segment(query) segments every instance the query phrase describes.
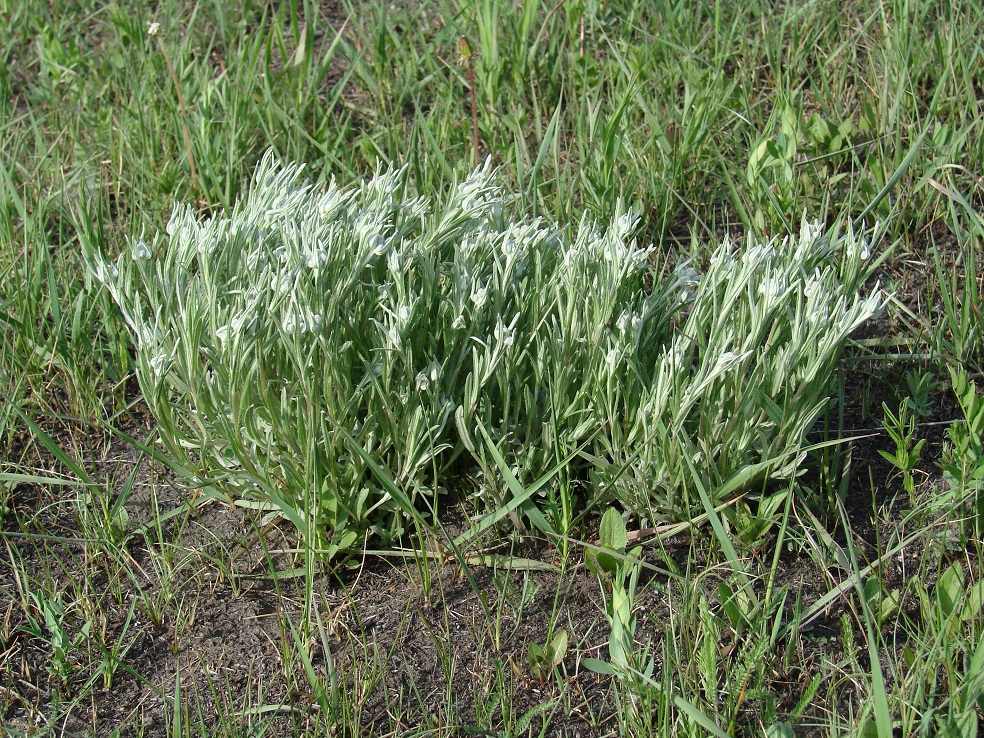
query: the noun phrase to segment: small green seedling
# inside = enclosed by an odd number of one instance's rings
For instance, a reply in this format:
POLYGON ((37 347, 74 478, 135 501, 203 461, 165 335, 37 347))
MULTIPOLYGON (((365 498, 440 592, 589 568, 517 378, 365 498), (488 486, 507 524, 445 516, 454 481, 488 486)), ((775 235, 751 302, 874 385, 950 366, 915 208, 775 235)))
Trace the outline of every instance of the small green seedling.
POLYGON ((863 590, 865 598, 880 627, 884 625, 899 612, 899 589, 886 590, 877 577, 872 576, 865 582, 863 590))
POLYGON ((914 495, 915 484, 913 475, 913 471, 917 465, 925 440, 914 441, 916 426, 915 415, 909 410, 909 398, 904 398, 900 406, 898 415, 892 413, 887 404, 883 402, 883 410, 885 417, 883 424, 886 431, 895 444, 896 450, 894 454, 880 449, 879 454, 903 473, 903 485, 911 500, 914 495))
POLYGON ((563 662, 568 649, 569 637, 566 630, 560 630, 545 645, 541 646, 532 642, 529 647, 529 660, 531 671, 541 683, 546 682, 555 668, 563 662))
POLYGON ((957 397, 965 419, 952 424, 947 430, 947 438, 953 447, 943 455, 943 477, 956 495, 961 496, 968 492, 973 492, 974 514, 970 517, 974 535, 980 536, 984 531, 984 466, 984 397, 978 394, 975 383, 970 381, 966 371, 962 368, 958 370, 951 367, 950 372, 953 391, 957 397))
POLYGON ((636 652, 634 641, 636 618, 634 613, 636 588, 640 571, 638 559, 642 547, 635 547, 627 553, 628 534, 621 514, 615 508, 609 508, 602 518, 599 537, 602 550, 598 551, 589 549, 586 553, 587 566, 603 581, 611 596, 607 608, 611 631, 609 639, 609 662, 587 657, 582 663, 586 668, 600 674, 614 675, 638 689, 650 680, 655 664, 647 650, 641 653, 636 652))
POLYGON ((928 372, 906 371, 905 379, 909 392, 909 406, 921 419, 929 416, 931 412, 930 405, 931 392, 936 379, 933 373, 928 372))
POLYGON ((88 637, 91 626, 90 622, 86 621, 74 639, 69 633, 61 592, 57 593, 52 598, 43 592, 39 591, 30 594, 35 609, 43 618, 43 624, 28 611, 27 616, 27 624, 22 628, 27 633, 48 645, 52 651, 48 665, 48 672, 62 684, 67 682, 74 668, 73 655, 88 637))
POLYGON ((589 569, 599 577, 610 578, 616 575, 624 559, 613 554, 625 555, 628 540, 626 526, 620 513, 615 508, 609 508, 602 517, 599 533, 600 545, 603 550, 585 549, 585 562, 589 569))

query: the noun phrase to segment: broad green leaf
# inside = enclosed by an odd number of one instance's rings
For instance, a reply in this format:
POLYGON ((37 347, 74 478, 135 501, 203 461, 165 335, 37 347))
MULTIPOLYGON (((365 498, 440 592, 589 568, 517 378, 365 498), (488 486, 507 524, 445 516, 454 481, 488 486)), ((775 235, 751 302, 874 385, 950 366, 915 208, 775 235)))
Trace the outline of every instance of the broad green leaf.
POLYGON ((622 516, 615 508, 609 508, 603 516, 600 525, 599 534, 601 545, 607 548, 620 553, 624 553, 627 543, 627 533, 625 524, 622 516))
POLYGON ((964 594, 964 574, 963 569, 959 562, 953 562, 940 576, 936 588, 937 601, 941 611, 945 617, 949 617, 955 613, 959 605, 963 602, 964 594))

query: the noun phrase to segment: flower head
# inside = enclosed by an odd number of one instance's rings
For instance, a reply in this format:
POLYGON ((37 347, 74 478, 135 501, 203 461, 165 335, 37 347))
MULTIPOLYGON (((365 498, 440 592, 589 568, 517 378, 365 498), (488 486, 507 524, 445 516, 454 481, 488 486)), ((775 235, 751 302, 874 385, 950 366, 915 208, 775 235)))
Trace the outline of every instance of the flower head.
POLYGON ((131 254, 134 260, 137 261, 149 260, 152 256, 151 250, 144 240, 142 238, 131 246, 131 254))
POLYGON ((488 293, 487 288, 481 287, 472 292, 470 298, 477 309, 481 309, 486 304, 488 293))

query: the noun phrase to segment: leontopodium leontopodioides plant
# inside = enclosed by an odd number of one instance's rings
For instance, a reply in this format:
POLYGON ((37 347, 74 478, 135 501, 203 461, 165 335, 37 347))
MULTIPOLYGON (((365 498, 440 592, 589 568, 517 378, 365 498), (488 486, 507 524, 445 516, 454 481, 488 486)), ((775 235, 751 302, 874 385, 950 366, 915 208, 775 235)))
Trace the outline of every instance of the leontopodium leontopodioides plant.
MULTIPOLYGON (((584 510, 614 500, 644 518, 688 516, 691 506, 680 450, 712 484, 785 448, 797 450, 827 395, 827 380, 851 330, 878 308, 877 291, 863 300, 857 292, 867 273, 855 236, 825 237, 811 225, 797 241, 738 249, 727 243, 716 251, 703 278, 687 263, 668 271, 631 238, 638 218, 622 211, 605 230, 586 220, 568 231, 538 220, 512 220, 488 162, 434 201, 414 196, 400 171, 382 172, 354 189, 302 181, 303 166, 279 164, 269 153, 259 165, 247 195, 228 213, 200 219, 190 207, 177 207, 164 234, 137 240, 113 263, 84 243, 88 272, 108 289, 136 340, 136 374, 167 451, 241 503, 293 521, 309 548, 332 555, 359 547, 370 534, 386 544, 403 535, 407 524, 405 502, 434 510, 440 491, 453 491, 470 501, 479 518, 508 506, 512 494, 484 439, 489 439, 512 476, 528 482, 580 451, 572 466, 539 490, 535 503, 552 530, 565 533, 584 510), (366 460, 384 467, 405 497, 397 501, 366 460)), ((770 471, 789 476, 800 458, 790 451, 770 471)))
POLYGON ((655 522, 674 521, 701 507, 697 488, 703 487, 717 506, 748 491, 751 481, 787 479, 799 474, 807 435, 830 400, 830 382, 852 332, 879 311, 884 298, 877 284, 865 297, 860 290, 875 268, 867 238, 848 229, 846 233, 823 233, 818 225, 804 220, 799 236, 763 244, 750 238, 741 246, 728 239, 711 255, 706 272, 697 280, 687 314, 656 361, 643 400, 615 435, 608 436, 610 466, 596 469, 598 484, 614 486, 612 494, 630 509, 655 522))

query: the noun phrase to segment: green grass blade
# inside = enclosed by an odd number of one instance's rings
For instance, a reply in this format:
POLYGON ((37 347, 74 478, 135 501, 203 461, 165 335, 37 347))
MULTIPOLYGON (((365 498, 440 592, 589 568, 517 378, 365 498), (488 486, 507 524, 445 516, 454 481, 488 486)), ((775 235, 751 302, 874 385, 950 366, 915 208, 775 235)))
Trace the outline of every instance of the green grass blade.
MULTIPOLYGON (((530 486, 526 488, 514 477, 483 426, 478 425, 497 466, 509 485, 512 497, 508 503, 484 518, 455 539, 455 545, 462 545, 477 538, 483 532, 503 519, 520 506, 527 505, 534 494, 547 484, 558 474, 569 465, 574 458, 580 455, 591 439, 586 439, 582 446, 559 462, 530 486)), ((543 519, 543 525, 549 529, 540 528, 541 531, 557 537, 556 533, 543 519)), ((523 512, 527 512, 526 506, 523 512)))
POLYGON ((677 708, 687 715, 699 725, 710 733, 718 738, 731 738, 731 736, 722 729, 712 720, 695 706, 680 695, 673 695, 673 701, 677 708))
POLYGON ((859 225, 863 224, 867 215, 871 213, 895 188, 913 162, 920 151, 923 143, 930 130, 926 129, 920 135, 913 144, 903 160, 883 187, 868 204, 855 220, 859 225))
POLYGON ((99 486, 91 478, 82 465, 70 458, 54 439, 39 426, 19 407, 14 405, 13 410, 29 428, 34 436, 63 464, 73 472, 83 485, 90 486, 99 486))
MULTIPOLYGON (((478 427, 484 438, 489 452, 501 474, 502 474, 513 497, 509 505, 513 510, 520 507, 537 529, 546 534, 556 537, 557 533, 531 501, 532 495, 545 484, 563 468, 564 463, 557 466, 529 488, 525 488, 514 475, 499 452, 483 424, 479 423, 478 427)), ((499 520, 511 511, 503 508, 496 512, 492 517, 498 516, 499 520)))
POLYGON ((550 149, 556 142, 558 125, 564 105, 563 93, 560 98, 542 139, 534 164, 529 174, 529 181, 527 186, 526 197, 531 197, 539 181, 539 176, 550 149))

